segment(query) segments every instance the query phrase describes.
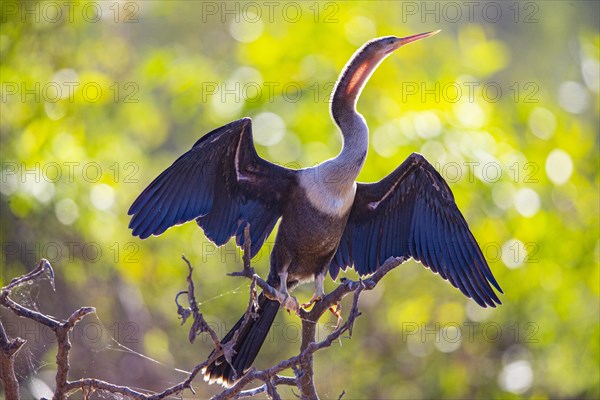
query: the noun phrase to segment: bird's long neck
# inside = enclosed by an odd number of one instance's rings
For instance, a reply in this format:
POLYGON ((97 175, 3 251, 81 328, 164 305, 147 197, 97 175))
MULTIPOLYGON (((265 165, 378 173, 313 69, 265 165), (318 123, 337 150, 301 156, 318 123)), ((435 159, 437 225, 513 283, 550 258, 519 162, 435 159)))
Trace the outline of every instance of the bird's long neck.
POLYGON ((356 110, 356 104, 362 90, 371 75, 385 56, 373 56, 369 42, 356 52, 344 68, 337 82, 332 95, 331 104, 331 114, 343 137, 343 149, 335 159, 336 164, 343 166, 343 177, 348 180, 354 181, 361 169, 368 149, 368 128, 364 119, 356 110))

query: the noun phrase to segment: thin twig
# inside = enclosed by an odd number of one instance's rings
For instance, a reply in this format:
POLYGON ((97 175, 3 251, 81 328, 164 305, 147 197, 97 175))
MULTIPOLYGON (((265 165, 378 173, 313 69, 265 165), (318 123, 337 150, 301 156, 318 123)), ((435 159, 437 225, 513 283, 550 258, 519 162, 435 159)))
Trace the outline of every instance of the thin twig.
POLYGON ((182 258, 186 263, 188 267, 188 273, 187 278, 188 286, 187 295, 191 313, 192 313, 194 322, 189 333, 189 340, 192 344, 199 333, 208 332, 212 339, 215 345, 215 348, 220 348, 221 346, 218 336, 216 333, 205 320, 201 312, 200 313, 198 304, 195 295, 195 289, 192 276, 193 272, 193 268, 189 260, 182 254, 182 258))
POLYGON ((249 279, 255 279, 258 286, 262 289, 265 296, 271 300, 277 300, 277 290, 270 285, 254 272, 254 268, 251 267, 250 259, 251 251, 251 241, 249 224, 246 224, 244 231, 243 261, 243 267, 242 271, 238 271, 227 274, 233 277, 239 277, 237 276, 245 277, 249 279))
POLYGON ((27 274, 13 279, 11 281, 8 285, 2 288, 2 295, 4 292, 9 293, 15 287, 25 282, 34 280, 37 276, 47 271, 49 272, 51 285, 55 290, 54 279, 54 272, 52 267, 48 260, 42 258, 38 264, 37 267, 27 274))

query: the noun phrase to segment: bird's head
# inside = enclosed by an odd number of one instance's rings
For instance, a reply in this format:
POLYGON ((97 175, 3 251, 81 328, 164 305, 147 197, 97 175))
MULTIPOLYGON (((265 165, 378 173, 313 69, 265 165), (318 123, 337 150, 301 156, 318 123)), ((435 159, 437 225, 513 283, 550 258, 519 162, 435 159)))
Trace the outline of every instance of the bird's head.
POLYGON ((381 56, 385 56, 405 45, 412 42, 432 36, 440 32, 440 30, 433 31, 419 34, 401 38, 400 37, 390 36, 375 39, 370 43, 373 48, 373 53, 381 56))
POLYGON ((428 32, 402 38, 394 36, 389 36, 373 39, 358 49, 346 65, 339 78, 333 93, 332 102, 332 114, 337 121, 340 117, 334 108, 338 106, 350 105, 353 109, 363 87, 373 72, 381 62, 384 59, 391 53, 406 44, 437 34, 440 30, 436 31, 428 32))

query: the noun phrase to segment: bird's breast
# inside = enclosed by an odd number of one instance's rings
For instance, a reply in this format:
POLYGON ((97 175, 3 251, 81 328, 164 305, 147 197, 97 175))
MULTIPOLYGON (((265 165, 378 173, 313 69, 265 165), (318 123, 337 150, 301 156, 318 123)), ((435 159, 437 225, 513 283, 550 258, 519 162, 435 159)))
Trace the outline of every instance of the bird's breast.
POLYGON ((301 175, 300 182, 301 191, 310 205, 318 211, 329 216, 341 217, 346 216, 352 206, 356 192, 356 183, 343 184, 342 182, 329 181, 326 177, 317 177, 311 173, 305 173, 301 175))

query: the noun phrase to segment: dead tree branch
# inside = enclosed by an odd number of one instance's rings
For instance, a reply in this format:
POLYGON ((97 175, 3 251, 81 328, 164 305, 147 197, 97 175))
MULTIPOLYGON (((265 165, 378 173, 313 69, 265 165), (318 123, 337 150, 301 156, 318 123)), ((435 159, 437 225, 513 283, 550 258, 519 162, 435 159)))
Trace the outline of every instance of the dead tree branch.
MULTIPOLYGON (((51 284, 54 290, 54 272, 48 260, 42 259, 36 268, 26 275, 13 279, 7 286, 3 287, 0 293, 0 305, 10 309, 18 316, 31 319, 51 329, 54 333, 56 337, 58 346, 56 357, 57 366, 56 381, 56 388, 53 399, 57 400, 66 398, 68 391, 66 388, 69 368, 69 352, 71 348, 69 333, 82 318, 91 313, 95 313, 94 307, 83 307, 74 312, 67 320, 58 320, 43 314, 37 311, 31 310, 13 301, 9 296, 14 288, 28 281, 32 281, 43 273, 48 272, 51 284)), ((14 358, 10 357, 6 358, 3 350, 2 360, 3 370, 2 376, 4 384, 12 385, 10 378, 11 373, 14 377, 14 358), (10 377, 6 382, 4 376, 10 377)), ((13 395, 18 399, 18 389, 13 395)), ((21 339, 22 343, 19 345, 19 349, 25 341, 21 339)), ((4 343, 4 338, 0 339, 4 343)), ((12 341, 14 343, 18 338, 12 341)))
MULTIPOLYGON (((199 309, 192 277, 193 267, 187 258, 182 257, 188 267, 188 289, 177 294, 176 301, 183 325, 191 315, 193 321, 188 338, 192 343, 199 333, 208 333, 213 341, 215 350, 209 359, 195 366, 185 380, 158 393, 144 392, 129 387, 116 385, 97 379, 85 378, 74 381, 68 381, 69 369, 70 333, 82 318, 96 311, 94 307, 81 307, 64 321, 20 305, 10 298, 12 290, 23 283, 35 280, 44 273, 48 274, 51 284, 54 289, 54 271, 48 260, 42 259, 36 268, 27 274, 14 279, 0 291, 0 305, 12 311, 15 315, 32 320, 51 329, 56 336, 58 348, 56 356, 57 370, 55 380, 57 385, 52 399, 61 400, 81 390, 86 398, 95 391, 117 394, 136 400, 159 400, 171 396, 178 396, 187 389, 196 394, 191 384, 203 369, 223 354, 229 363, 233 354, 233 344, 238 334, 253 317, 257 299, 256 286, 260 287, 268 298, 276 299, 277 291, 256 274, 250 263, 250 242, 249 227, 246 225, 243 264, 243 270, 229 275, 246 277, 251 280, 249 299, 243 323, 229 343, 223 346, 216 333, 205 320, 199 309), (182 294, 186 294, 189 307, 182 307, 178 300, 182 294)), ((281 385, 298 387, 302 400, 319 398, 314 383, 314 353, 328 347, 345 333, 351 338, 353 325, 360 314, 358 306, 361 293, 365 290, 372 290, 385 275, 403 262, 402 258, 389 260, 367 279, 355 281, 343 279, 338 287, 319 301, 308 311, 300 309, 302 324, 302 340, 299 353, 269 368, 262 370, 250 369, 231 387, 216 395, 212 399, 238 399, 252 397, 265 392, 270 399, 281 399, 277 389, 281 385), (344 324, 339 324, 326 338, 319 342, 315 341, 317 324, 321 316, 352 292, 353 294, 352 306, 344 324), (287 368, 294 371, 295 377, 278 375, 287 368), (260 386, 250 389, 244 389, 256 381, 263 382, 260 386)), ((14 357, 27 341, 18 337, 10 340, 0 320, 0 378, 7 398, 19 399, 19 387, 14 371, 14 357)))

